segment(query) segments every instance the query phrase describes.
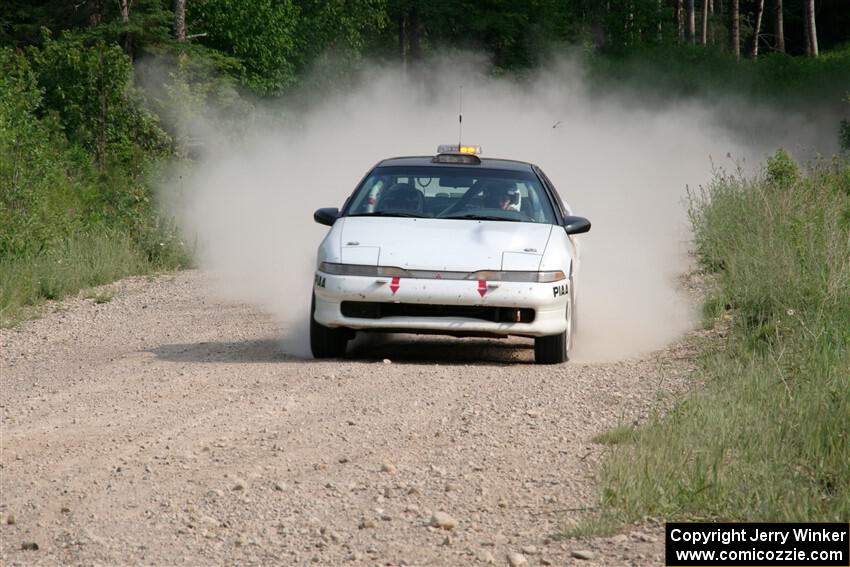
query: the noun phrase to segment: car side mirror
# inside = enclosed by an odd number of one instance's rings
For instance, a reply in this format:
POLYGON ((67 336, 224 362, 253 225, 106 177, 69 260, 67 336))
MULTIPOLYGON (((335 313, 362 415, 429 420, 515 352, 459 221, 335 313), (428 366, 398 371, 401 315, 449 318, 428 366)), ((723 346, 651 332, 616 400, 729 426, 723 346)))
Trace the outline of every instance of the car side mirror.
POLYGON ((567 234, 572 235, 590 232, 591 225, 590 221, 586 218, 578 216, 565 216, 563 224, 564 228, 567 234))
POLYGON ((339 209, 335 208, 320 208, 314 212, 313 218, 316 223, 328 226, 332 226, 339 215, 339 209))

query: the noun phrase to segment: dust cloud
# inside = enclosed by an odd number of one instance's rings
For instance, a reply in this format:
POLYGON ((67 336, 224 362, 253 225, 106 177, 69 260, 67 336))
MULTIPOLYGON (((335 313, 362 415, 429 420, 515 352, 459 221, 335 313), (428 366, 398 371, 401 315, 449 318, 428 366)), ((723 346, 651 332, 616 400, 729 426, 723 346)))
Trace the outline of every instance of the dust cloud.
POLYGON ((695 324, 696 307, 678 290, 677 277, 689 268, 689 235, 684 201, 685 187, 706 183, 711 174, 712 160, 725 161, 727 154, 756 163, 774 148, 743 145, 733 133, 717 125, 715 110, 694 104, 676 104, 659 110, 630 95, 590 93, 579 65, 567 59, 542 70, 535 79, 521 83, 486 76, 474 59, 465 65, 438 59, 415 74, 398 68, 372 69, 347 93, 324 96, 311 103, 259 111, 246 135, 231 139, 211 121, 202 125, 208 143, 198 163, 163 190, 188 239, 197 243, 199 265, 213 273, 225 298, 256 303, 275 315, 284 329, 285 348, 292 354, 309 357, 308 320, 316 250, 328 228, 313 223, 312 212, 322 206, 340 206, 369 168, 384 157, 433 154, 438 144, 456 142, 459 86, 463 87, 463 142, 483 146, 484 155, 535 162, 549 175, 574 213, 591 218, 593 230, 583 237, 577 300, 580 319, 573 358, 583 362, 621 359, 662 347, 695 324), (264 118, 284 112, 289 118, 283 122, 264 118))

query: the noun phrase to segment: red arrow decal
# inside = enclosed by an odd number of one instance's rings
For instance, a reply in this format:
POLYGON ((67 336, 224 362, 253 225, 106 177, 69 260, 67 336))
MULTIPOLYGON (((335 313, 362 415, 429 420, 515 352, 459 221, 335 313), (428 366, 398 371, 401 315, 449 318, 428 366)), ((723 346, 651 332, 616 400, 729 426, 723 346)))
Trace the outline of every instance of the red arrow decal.
POLYGON ((391 291, 394 296, 398 290, 400 286, 400 278, 398 277, 393 277, 391 283, 390 287, 391 291))
POLYGON ((478 280, 478 292, 482 298, 486 294, 487 290, 487 285, 486 280, 478 280))

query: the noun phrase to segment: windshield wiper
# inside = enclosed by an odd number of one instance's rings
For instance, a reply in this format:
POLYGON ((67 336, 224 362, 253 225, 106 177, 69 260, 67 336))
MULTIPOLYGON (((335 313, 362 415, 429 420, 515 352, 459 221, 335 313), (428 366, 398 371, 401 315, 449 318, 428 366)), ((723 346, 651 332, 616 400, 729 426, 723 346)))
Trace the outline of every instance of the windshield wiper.
POLYGON ((445 219, 474 220, 502 221, 513 222, 522 222, 518 219, 508 218, 500 216, 482 215, 471 213, 466 213, 468 214, 445 216, 446 217, 438 217, 445 219))
POLYGON ((417 214, 401 212, 379 211, 368 213, 360 213, 350 214, 347 216, 356 217, 376 216, 387 217, 394 217, 417 218, 428 218, 421 215, 417 214))

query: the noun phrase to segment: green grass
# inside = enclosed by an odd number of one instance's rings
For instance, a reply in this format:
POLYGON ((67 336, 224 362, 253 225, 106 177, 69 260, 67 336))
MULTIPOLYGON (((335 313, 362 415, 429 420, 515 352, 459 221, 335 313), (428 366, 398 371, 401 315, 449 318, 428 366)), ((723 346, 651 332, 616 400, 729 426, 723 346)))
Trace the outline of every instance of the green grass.
MULTIPOLYGON (((127 276, 178 268, 187 263, 183 252, 171 242, 150 243, 151 248, 159 248, 153 252, 140 245, 138 239, 116 230, 94 229, 82 233, 41 254, 10 258, 0 258, 0 326, 10 326, 37 313, 33 308, 49 300, 57 300, 84 289, 108 283, 127 276)), ((99 304, 112 300, 109 292, 100 292, 90 296, 99 304)))
POLYGON ((593 438, 593 442, 612 446, 633 443, 636 436, 636 430, 634 426, 628 425, 622 425, 610 430, 602 433, 593 438))
POLYGON ((691 196, 691 214, 699 257, 705 270, 717 273, 718 287, 706 301, 704 315, 708 326, 731 317, 731 328, 721 347, 702 356, 700 378, 706 385, 680 402, 667 416, 635 430, 620 427, 599 439, 613 446, 603 471, 601 513, 588 524, 604 528, 645 518, 763 521, 847 521, 850 517, 850 165, 839 160, 817 164, 802 173, 783 151, 776 153, 759 176, 752 179, 721 174, 705 189, 691 196))

